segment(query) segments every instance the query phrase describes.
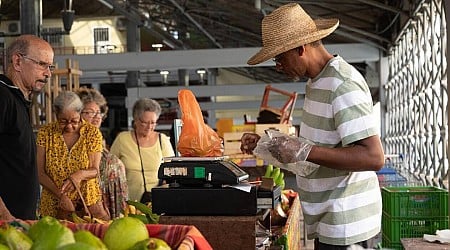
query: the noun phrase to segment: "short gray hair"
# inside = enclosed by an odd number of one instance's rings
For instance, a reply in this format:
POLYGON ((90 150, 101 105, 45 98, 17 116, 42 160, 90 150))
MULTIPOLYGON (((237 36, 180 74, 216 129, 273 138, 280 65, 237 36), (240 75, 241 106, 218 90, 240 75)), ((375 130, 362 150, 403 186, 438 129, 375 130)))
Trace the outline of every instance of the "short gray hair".
POLYGON ((141 117, 144 112, 154 112, 156 115, 158 119, 161 113, 161 108, 160 104, 156 101, 152 99, 148 98, 142 98, 137 100, 133 106, 132 115, 135 120, 141 117))
POLYGON ((30 48, 34 48, 36 44, 44 43, 48 44, 48 42, 37 36, 29 34, 25 34, 18 37, 12 42, 6 50, 6 60, 9 64, 12 60, 12 56, 17 53, 19 54, 26 55, 28 54, 30 48))
POLYGON ((71 91, 63 91, 54 99, 53 108, 55 113, 58 114, 62 113, 62 112, 67 110, 74 111, 80 113, 83 108, 83 104, 77 94, 71 91))

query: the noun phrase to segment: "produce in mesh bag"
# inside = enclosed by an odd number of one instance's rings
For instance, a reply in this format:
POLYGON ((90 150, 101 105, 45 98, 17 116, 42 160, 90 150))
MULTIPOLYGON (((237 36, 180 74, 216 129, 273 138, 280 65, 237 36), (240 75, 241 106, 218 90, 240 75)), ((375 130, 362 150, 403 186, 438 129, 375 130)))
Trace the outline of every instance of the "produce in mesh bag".
POLYGON ((268 163, 289 171, 301 176, 307 176, 319 168, 319 165, 306 161, 305 161, 313 144, 305 139, 287 135, 275 130, 267 130, 265 135, 262 135, 253 152, 254 155, 264 160, 268 163))

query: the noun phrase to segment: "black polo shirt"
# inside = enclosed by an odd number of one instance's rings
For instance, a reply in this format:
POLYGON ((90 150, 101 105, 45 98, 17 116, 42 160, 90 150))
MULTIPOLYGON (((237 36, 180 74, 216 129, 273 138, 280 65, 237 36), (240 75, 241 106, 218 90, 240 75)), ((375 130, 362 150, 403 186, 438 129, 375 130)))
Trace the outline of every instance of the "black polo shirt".
POLYGON ((24 219, 36 219, 36 210, 39 194, 39 183, 37 174, 36 159, 36 151, 35 136, 32 128, 30 116, 30 110, 31 102, 27 101, 20 90, 4 75, 0 75, 0 195, 11 214, 17 218, 24 219))

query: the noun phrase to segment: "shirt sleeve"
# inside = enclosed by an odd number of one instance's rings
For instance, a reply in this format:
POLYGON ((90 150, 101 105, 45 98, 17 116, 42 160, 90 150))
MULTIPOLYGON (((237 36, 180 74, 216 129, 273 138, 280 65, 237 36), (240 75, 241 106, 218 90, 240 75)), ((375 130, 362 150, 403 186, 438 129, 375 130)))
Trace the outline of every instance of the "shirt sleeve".
POLYGON ((37 135, 36 142, 36 144, 37 146, 46 147, 46 139, 47 139, 49 135, 48 134, 48 130, 46 126, 39 128, 37 135))
POLYGON ((102 152, 103 148, 103 137, 100 131, 97 127, 93 126, 88 126, 87 129, 88 130, 87 137, 91 142, 92 143, 88 143, 88 151, 91 152, 102 152))
POLYGON ((175 156, 175 154, 173 148, 171 144, 170 139, 167 135, 163 134, 161 134, 161 141, 162 153, 163 157, 171 157, 175 156))
POLYGON ((367 138, 376 134, 378 129, 373 116, 373 106, 370 93, 363 83, 360 83, 351 79, 347 79, 345 83, 341 84, 334 94, 334 98, 332 103, 333 107, 335 125, 341 138, 342 144, 344 146, 351 144, 359 140, 367 138))
POLYGON ((122 141, 122 137, 124 132, 122 132, 117 135, 112 144, 110 149, 110 153, 115 155, 119 158, 121 158, 120 152, 121 152, 122 141))

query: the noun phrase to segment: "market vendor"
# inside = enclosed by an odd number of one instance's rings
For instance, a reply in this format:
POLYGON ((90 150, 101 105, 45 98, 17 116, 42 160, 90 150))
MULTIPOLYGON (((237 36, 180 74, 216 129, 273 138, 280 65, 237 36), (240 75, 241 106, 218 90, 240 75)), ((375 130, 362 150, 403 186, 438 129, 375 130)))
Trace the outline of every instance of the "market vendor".
MULTIPOLYGON (((356 244, 367 247, 367 241, 378 234, 381 228, 382 207, 380 189, 375 171, 381 169, 384 164, 384 154, 373 112, 373 106, 370 91, 363 76, 351 65, 339 56, 330 54, 320 40, 329 35, 338 27, 339 21, 335 19, 314 20, 296 3, 281 6, 262 20, 262 49, 248 60, 248 64, 255 65, 271 59, 275 61, 277 70, 296 80, 308 77, 301 124, 299 133, 301 138, 289 137, 274 137, 268 140, 269 154, 279 162, 281 167, 285 163, 295 164, 299 168, 306 161, 318 164, 309 173, 297 174, 297 182, 308 238, 315 239, 315 249, 346 249, 350 246, 356 244)), ((259 135, 247 133, 241 139, 241 150, 246 153, 251 153, 261 145, 259 135)))

